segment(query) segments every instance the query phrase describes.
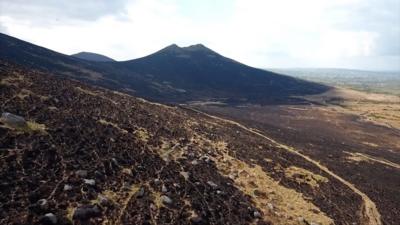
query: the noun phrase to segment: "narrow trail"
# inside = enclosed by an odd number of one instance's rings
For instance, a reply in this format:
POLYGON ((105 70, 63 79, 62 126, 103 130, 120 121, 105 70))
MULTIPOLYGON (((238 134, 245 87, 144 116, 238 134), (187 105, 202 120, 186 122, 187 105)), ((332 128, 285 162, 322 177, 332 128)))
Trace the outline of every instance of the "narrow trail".
POLYGON ((357 156, 358 156, 365 159, 365 160, 369 160, 375 162, 388 166, 395 168, 400 169, 400 165, 398 164, 385 159, 380 159, 366 154, 360 153, 355 153, 352 155, 357 156))
POLYGON ((291 147, 278 142, 251 128, 249 128, 237 122, 212 115, 206 113, 192 108, 182 106, 182 108, 187 109, 214 119, 227 123, 235 125, 247 131, 265 139, 275 144, 279 147, 301 157, 319 168, 336 179, 356 193, 362 197, 364 210, 362 212, 362 224, 367 225, 382 225, 381 216, 374 202, 364 193, 358 189, 352 184, 333 172, 323 165, 308 156, 303 154, 291 147))

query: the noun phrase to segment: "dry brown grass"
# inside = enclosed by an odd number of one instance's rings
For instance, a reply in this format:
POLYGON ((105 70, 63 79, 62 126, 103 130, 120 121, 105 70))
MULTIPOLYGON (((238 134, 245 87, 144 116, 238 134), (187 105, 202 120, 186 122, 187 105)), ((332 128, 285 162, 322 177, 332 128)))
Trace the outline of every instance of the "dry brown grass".
POLYGON ((128 131, 119 127, 117 124, 107 121, 103 119, 99 119, 101 120, 98 120, 98 122, 105 125, 109 125, 115 128, 121 132, 124 133, 128 133, 128 131))
POLYGON ((383 94, 368 93, 342 88, 336 88, 319 95, 307 96, 303 98, 324 104, 328 104, 329 108, 336 111, 352 114, 360 116, 363 120, 389 127, 400 129, 400 97, 398 96, 383 94), (339 105, 334 105, 330 104, 329 99, 340 99, 339 105))
POLYGON ((333 224, 333 220, 330 218, 311 202, 305 198, 302 194, 294 190, 281 185, 271 177, 258 165, 251 165, 244 162, 229 155, 227 149, 228 143, 221 141, 214 142, 201 136, 197 136, 191 140, 196 140, 196 143, 201 146, 211 145, 216 150, 217 156, 213 158, 219 171, 224 175, 234 180, 234 185, 245 194, 249 195, 256 205, 270 221, 276 224, 303 224, 298 218, 302 218, 310 222, 315 222, 322 225, 328 225, 333 224))
POLYGON ((308 170, 301 168, 293 166, 291 166, 285 169, 285 175, 286 177, 294 180, 299 183, 309 184, 312 188, 318 188, 320 183, 325 183, 329 181, 326 177, 316 174, 315 174, 308 170))
POLYGON ((149 138, 150 138, 150 134, 148 132, 145 128, 142 127, 134 131, 134 133, 140 140, 144 142, 148 142, 149 138))

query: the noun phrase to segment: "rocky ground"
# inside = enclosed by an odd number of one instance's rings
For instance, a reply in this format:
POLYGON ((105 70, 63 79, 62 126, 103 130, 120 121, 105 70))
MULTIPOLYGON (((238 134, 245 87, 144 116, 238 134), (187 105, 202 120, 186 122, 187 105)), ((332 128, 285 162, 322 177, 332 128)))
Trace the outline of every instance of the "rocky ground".
MULTIPOLYGON (((400 218, 400 133, 394 123, 387 124, 388 120, 381 124, 382 119, 376 121, 366 120, 363 111, 350 111, 345 108, 340 110, 340 106, 320 105, 276 105, 262 106, 248 105, 239 107, 223 106, 195 106, 204 111, 237 121, 252 127, 282 143, 291 146, 311 158, 317 160, 341 177, 351 183, 370 198, 375 204, 381 215, 382 224, 397 224, 400 218)), ((386 110, 378 107, 389 104, 386 99, 382 104, 377 103, 373 106, 376 112, 380 111, 386 114, 395 112, 390 110, 396 107, 396 103, 390 102, 393 107, 386 110)), ((353 100, 350 104, 355 104, 353 100)), ((364 105, 364 101, 359 102, 364 105)))
POLYGON ((152 103, 120 93, 85 85, 81 83, 22 68, 0 61, 0 111, 23 117, 26 122, 25 126, 15 126, 3 118, 0 127, 0 224, 313 224, 374 224, 365 209, 365 203, 361 196, 317 163, 301 156, 287 147, 265 137, 259 136, 237 124, 204 115, 193 110, 152 103))

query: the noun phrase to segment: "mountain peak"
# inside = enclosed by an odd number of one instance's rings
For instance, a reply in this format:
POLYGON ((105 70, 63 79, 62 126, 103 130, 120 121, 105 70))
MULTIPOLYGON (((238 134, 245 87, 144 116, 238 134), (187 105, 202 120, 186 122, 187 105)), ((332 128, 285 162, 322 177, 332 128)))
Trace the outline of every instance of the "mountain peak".
POLYGON ((99 54, 90 52, 86 52, 85 51, 81 52, 71 55, 72 56, 76 58, 77 58, 89 61, 102 62, 110 62, 115 61, 115 60, 111 58, 104 55, 99 54))
POLYGON ((196 45, 191 45, 187 47, 184 47, 183 49, 191 51, 210 51, 212 50, 208 48, 202 44, 194 44, 196 45))
POLYGON ((202 44, 198 44, 192 45, 185 47, 181 47, 175 44, 172 44, 164 48, 159 51, 161 53, 171 53, 180 55, 183 54, 189 54, 197 52, 202 53, 215 53, 214 51, 208 48, 202 44))

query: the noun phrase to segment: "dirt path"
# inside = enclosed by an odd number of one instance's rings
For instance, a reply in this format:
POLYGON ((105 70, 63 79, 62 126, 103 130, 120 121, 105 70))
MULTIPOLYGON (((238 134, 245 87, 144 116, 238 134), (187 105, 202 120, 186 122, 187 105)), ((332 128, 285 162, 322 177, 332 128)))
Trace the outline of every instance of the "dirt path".
POLYGON ((275 144, 279 147, 299 156, 318 167, 322 170, 330 175, 345 185, 353 191, 359 195, 360 195, 363 201, 362 221, 362 224, 367 225, 382 225, 381 218, 380 214, 374 202, 364 193, 358 189, 351 183, 347 181, 341 177, 337 175, 326 167, 308 156, 303 154, 291 147, 280 143, 276 141, 253 129, 247 127, 237 122, 230 120, 211 115, 201 111, 192 108, 182 107, 207 116, 214 119, 235 125, 245 130, 263 138, 275 144))
POLYGON ((388 166, 395 168, 400 169, 400 165, 398 164, 385 159, 382 159, 365 154, 361 153, 347 153, 353 156, 358 157, 362 160, 371 161, 375 162, 388 166))

